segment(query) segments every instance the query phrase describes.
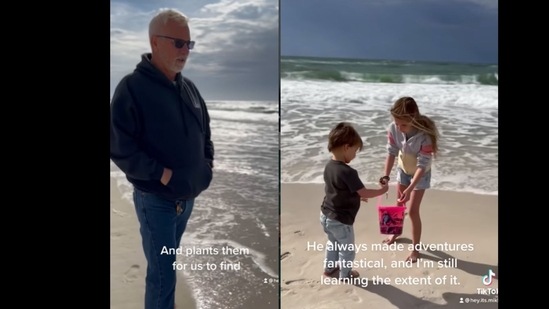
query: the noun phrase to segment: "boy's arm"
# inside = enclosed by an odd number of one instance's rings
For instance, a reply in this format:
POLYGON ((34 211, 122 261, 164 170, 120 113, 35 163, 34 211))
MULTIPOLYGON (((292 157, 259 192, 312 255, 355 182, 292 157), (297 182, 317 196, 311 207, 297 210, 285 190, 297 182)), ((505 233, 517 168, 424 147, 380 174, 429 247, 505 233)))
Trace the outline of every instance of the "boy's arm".
POLYGON ((357 192, 360 196, 360 197, 364 199, 376 197, 385 193, 388 191, 388 185, 383 185, 381 188, 377 189, 368 189, 365 187, 362 188, 357 191, 357 192))
POLYGON ((365 199, 378 196, 388 191, 388 187, 386 184, 379 189, 367 189, 363 183, 358 175, 357 171, 351 168, 349 168, 346 173, 345 177, 342 178, 346 183, 349 191, 358 193, 361 199, 365 199))

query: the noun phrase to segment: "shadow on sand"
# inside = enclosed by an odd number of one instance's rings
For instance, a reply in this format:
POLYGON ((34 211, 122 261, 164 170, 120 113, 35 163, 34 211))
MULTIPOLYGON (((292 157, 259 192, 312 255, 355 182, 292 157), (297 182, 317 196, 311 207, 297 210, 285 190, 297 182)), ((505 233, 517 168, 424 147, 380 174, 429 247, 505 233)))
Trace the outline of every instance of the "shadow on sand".
MULTIPOLYGON (((470 308, 493 309, 498 308, 498 303, 493 301, 497 299, 497 295, 481 295, 474 293, 467 294, 465 293, 458 293, 446 292, 441 295, 447 304, 439 304, 419 298, 404 291, 392 285, 374 284, 370 281, 367 287, 356 286, 370 292, 375 293, 385 298, 395 306, 400 309, 425 308, 465 309, 470 308)), ((457 258, 457 268, 475 276, 479 276, 479 286, 481 286, 482 277, 488 273, 488 268, 495 272, 497 280, 498 269, 498 265, 491 265, 466 261, 457 258)), ((427 251, 434 256, 420 252, 420 258, 432 260, 436 263, 454 257, 445 252, 439 251, 427 251)), ((403 238, 398 238, 396 242, 403 243, 412 243, 411 239, 403 238)))

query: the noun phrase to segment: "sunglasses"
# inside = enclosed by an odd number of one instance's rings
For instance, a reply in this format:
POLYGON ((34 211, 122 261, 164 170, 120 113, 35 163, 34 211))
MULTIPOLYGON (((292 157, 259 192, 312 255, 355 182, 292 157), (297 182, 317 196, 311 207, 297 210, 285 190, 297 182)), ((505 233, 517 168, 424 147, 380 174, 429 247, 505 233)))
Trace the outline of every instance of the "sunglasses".
POLYGON ((183 48, 186 44, 189 50, 193 49, 195 42, 196 41, 186 41, 182 39, 175 38, 167 36, 160 35, 156 35, 156 36, 173 40, 174 44, 175 47, 179 49, 183 48))

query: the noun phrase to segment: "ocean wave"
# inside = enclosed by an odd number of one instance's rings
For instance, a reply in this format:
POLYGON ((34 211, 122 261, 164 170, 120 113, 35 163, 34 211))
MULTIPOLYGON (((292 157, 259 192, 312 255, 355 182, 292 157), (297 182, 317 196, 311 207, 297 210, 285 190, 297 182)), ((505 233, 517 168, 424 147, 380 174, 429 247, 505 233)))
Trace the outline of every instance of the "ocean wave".
POLYGON ((208 111, 211 119, 230 121, 241 122, 246 122, 263 123, 267 122, 271 123, 278 122, 278 113, 249 112, 245 111, 233 110, 221 110, 216 109, 208 111))
POLYGON ((268 101, 212 101, 207 103, 210 116, 210 118, 220 120, 239 122, 268 123, 278 122, 278 115, 279 107, 278 102, 268 101))
POLYGON ((401 74, 380 74, 326 70, 324 71, 304 71, 286 72, 282 73, 282 79, 289 80, 320 80, 344 82, 386 83, 409 84, 445 84, 450 85, 455 84, 498 85, 498 77, 497 73, 472 74, 462 75, 423 75, 401 74))
POLYGON ((281 80, 321 80, 343 82, 384 83, 407 84, 468 84, 498 86, 498 64, 442 63, 430 62, 382 60, 352 59, 343 59, 300 57, 281 57, 281 80))

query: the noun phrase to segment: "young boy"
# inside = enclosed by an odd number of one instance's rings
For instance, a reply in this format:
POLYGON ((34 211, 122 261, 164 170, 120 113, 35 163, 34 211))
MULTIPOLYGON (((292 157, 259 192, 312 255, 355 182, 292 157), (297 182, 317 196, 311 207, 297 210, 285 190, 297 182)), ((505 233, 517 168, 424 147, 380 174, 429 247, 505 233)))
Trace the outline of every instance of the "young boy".
POLYGON ((380 189, 366 189, 359 177, 357 171, 348 165, 355 157, 358 150, 363 148, 363 142, 356 130, 348 123, 342 122, 332 129, 329 135, 328 150, 332 153, 332 157, 326 165, 324 171, 325 195, 321 208, 320 221, 328 239, 324 272, 324 276, 333 276, 339 270, 339 280, 357 278, 360 274, 351 268, 355 257, 353 225, 360 206, 360 201, 382 195, 388 191, 388 184, 382 184, 380 189), (335 263, 339 261, 339 267, 335 263))

